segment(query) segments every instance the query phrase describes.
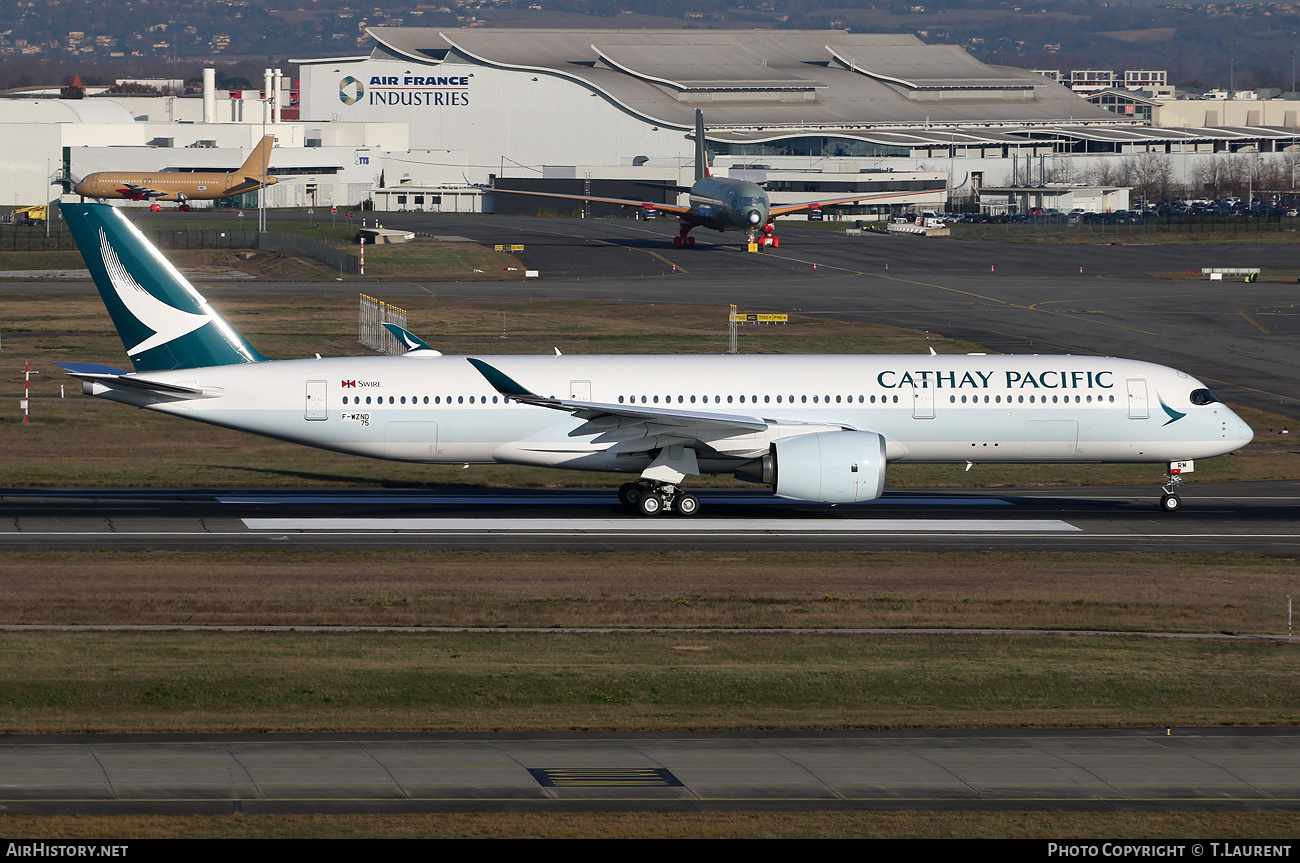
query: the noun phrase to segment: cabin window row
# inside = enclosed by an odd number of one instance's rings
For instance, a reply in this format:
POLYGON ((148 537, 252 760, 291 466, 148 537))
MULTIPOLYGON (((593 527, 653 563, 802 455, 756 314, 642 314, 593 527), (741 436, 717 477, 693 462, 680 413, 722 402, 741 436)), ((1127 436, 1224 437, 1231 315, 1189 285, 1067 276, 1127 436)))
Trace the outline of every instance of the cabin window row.
MULTIPOLYGON (((1048 395, 1036 396, 1032 394, 1028 396, 1022 395, 1017 396, 1015 403, 1020 404, 1026 403, 1033 404, 1037 403, 1044 404, 1048 403, 1048 395)), ((1077 394, 1073 396, 1073 403, 1078 404, 1086 403, 1090 404, 1094 403, 1094 396, 1090 394, 1084 396, 1077 394)), ((984 395, 982 404, 1003 404, 1003 396, 999 395, 994 396, 984 395)), ((1072 403, 1069 395, 1062 396, 1051 395, 1051 403, 1072 403)), ((981 403, 981 396, 969 396, 970 403, 975 404, 981 403)), ((1095 398, 1096 403, 1107 403, 1104 397, 1098 394, 1095 398)), ((968 404, 968 396, 964 395, 960 397, 960 404, 968 404)), ((1005 398, 1005 404, 1012 404, 1014 398, 1008 394, 1005 398)), ((950 403, 954 404, 958 403, 957 395, 950 395, 950 403)), ((1108 398, 1109 403, 1115 403, 1115 397, 1112 393, 1108 398)))
MULTIPOLYGON (((676 396, 666 395, 662 397, 662 404, 672 404, 675 398, 677 404, 722 404, 725 397, 725 403, 758 404, 760 400, 757 395, 747 396, 718 395, 708 396, 676 396)), ((799 396, 796 403, 796 396, 766 395, 762 397, 762 403, 793 404, 797 403, 832 404, 832 398, 835 404, 854 403, 856 396, 806 395, 799 396)), ((631 396, 619 396, 618 403, 661 404, 661 396, 656 395, 633 395, 631 396)), ((876 395, 869 396, 857 395, 856 402, 860 404, 867 403, 876 404, 878 400, 876 395)), ((899 403, 899 395, 881 395, 878 403, 899 403)))
MULTIPOLYGON (((454 397, 449 395, 445 397, 439 396, 409 397, 409 404, 414 405, 421 404, 489 404, 489 396, 460 396, 454 397)), ((403 405, 408 404, 408 396, 388 396, 386 402, 384 396, 345 396, 341 398, 344 405, 352 404, 357 405, 387 404, 392 405, 399 404, 403 405)), ((508 398, 500 396, 491 396, 491 404, 506 404, 510 402, 508 398)))
MULTIPOLYGON (((345 396, 341 397, 344 405, 379 404, 400 405, 435 404, 489 404, 489 396, 436 396, 410 397, 402 396, 384 396, 345 396)), ((677 395, 676 404, 723 404, 723 396, 688 396, 677 395)), ((899 395, 890 396, 856 396, 857 404, 899 404, 899 395)), ((619 403, 661 404, 661 396, 619 396, 619 403)), ((1015 403, 1048 404, 1048 395, 1037 396, 1032 394, 1015 396, 1015 403)), ((798 396, 798 403, 832 404, 832 396, 828 395, 798 396)), ((981 396, 954 395, 950 395, 950 404, 981 404, 981 396)), ((796 396, 769 395, 762 398, 763 403, 796 404, 796 396)), ((759 396, 729 396, 724 397, 728 405, 733 402, 759 404, 759 396)), ((982 404, 1004 404, 1003 395, 983 395, 982 404)), ((1094 403, 1094 395, 1083 396, 1076 394, 1072 397, 1075 404, 1094 403)), ((834 404, 854 403, 855 397, 835 395, 834 404)), ((1051 404, 1070 403, 1070 396, 1052 395, 1051 404)), ((490 404, 508 404, 510 399, 500 396, 492 396, 490 404)), ((1095 403, 1116 402, 1113 394, 1105 398, 1100 395, 1095 397, 1095 403)), ((662 404, 672 404, 674 396, 662 396, 662 404)), ((1007 395, 1004 403, 1013 404, 1013 396, 1007 395)))

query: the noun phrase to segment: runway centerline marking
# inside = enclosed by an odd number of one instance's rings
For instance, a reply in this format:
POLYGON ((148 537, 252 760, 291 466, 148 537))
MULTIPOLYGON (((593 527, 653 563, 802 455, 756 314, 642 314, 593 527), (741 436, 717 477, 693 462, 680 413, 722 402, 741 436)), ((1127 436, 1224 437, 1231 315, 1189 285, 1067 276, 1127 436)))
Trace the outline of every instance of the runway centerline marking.
POLYGON ((553 531, 567 533, 607 532, 636 533, 725 531, 734 533, 781 532, 861 533, 888 532, 1076 532, 1082 529, 1063 521, 1052 519, 1000 520, 986 519, 955 520, 933 519, 686 519, 616 518, 612 519, 530 518, 323 518, 244 518, 240 520, 251 530, 284 531, 298 530, 321 531, 553 531))

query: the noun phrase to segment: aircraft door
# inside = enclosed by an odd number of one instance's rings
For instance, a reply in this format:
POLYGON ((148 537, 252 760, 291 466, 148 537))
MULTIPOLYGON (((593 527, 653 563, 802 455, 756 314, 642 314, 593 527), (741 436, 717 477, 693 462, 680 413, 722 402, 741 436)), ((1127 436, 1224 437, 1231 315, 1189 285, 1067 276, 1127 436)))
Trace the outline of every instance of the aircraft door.
POLYGON ((305 406, 305 419, 311 421, 322 421, 328 419, 327 400, 327 382, 323 380, 306 381, 305 406))
POLYGON ((591 401, 591 381, 570 381, 570 399, 578 401, 591 401))
POLYGON ((917 419, 931 419, 935 418, 934 390, 924 387, 913 387, 913 417, 917 419))
POLYGON ((422 462, 432 462, 437 455, 438 433, 438 423, 429 421, 390 421, 385 423, 384 458, 398 459, 422 462))
POLYGON ((1128 416, 1132 419, 1145 419, 1149 417, 1149 408, 1147 382, 1142 379, 1129 379, 1126 381, 1128 402, 1128 416))
POLYGON ((1026 422, 1026 431, 1024 455, 1027 459, 1036 460, 1065 459, 1076 457, 1078 450, 1078 420, 1032 420, 1026 422))

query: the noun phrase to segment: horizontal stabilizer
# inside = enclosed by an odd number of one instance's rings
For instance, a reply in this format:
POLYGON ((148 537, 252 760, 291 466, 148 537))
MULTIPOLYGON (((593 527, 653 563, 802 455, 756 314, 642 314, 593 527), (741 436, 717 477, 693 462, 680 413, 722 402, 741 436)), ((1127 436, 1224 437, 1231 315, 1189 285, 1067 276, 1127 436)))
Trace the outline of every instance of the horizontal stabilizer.
POLYGON ((665 183, 646 181, 634 181, 634 185, 671 191, 682 193, 688 193, 692 191, 692 186, 685 186, 678 184, 665 183))
POLYGON ((641 200, 612 198, 587 195, 577 195, 498 188, 494 188, 494 193, 514 194, 556 199, 560 199, 612 204, 631 207, 650 208, 660 211, 683 215, 691 213, 691 207, 641 200))
POLYGON ((395 324, 384 322, 383 326, 407 348, 407 353, 413 353, 418 352, 427 356, 442 356, 441 352, 434 349, 425 342, 407 330, 395 324))
POLYGON ((201 387, 188 386, 141 378, 128 371, 104 365, 73 363, 55 363, 66 370, 68 374, 82 380, 114 387, 150 392, 162 395, 200 397, 205 396, 205 390, 201 387))

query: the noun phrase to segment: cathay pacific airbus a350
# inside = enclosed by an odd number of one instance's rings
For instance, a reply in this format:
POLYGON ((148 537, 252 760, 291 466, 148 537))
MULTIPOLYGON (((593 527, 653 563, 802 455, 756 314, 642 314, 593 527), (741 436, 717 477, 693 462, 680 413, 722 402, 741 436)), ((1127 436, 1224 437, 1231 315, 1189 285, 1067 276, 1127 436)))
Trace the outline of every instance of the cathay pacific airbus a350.
POLYGON ((1229 453, 1252 440, 1252 430, 1199 381, 1180 371, 1146 362, 1097 357, 949 355, 445 356, 406 331, 391 327, 411 349, 403 355, 269 361, 255 350, 117 210, 104 204, 62 204, 62 209, 135 368, 63 363, 88 394, 201 422, 358 456, 421 463, 506 463, 640 475, 619 490, 623 503, 645 515, 697 513, 700 500, 681 486, 690 475, 729 473, 769 485, 783 498, 833 503, 867 501, 881 496, 888 463, 1040 463, 1129 462, 1165 464, 1171 469, 1161 507, 1176 511, 1179 463, 1229 453))

